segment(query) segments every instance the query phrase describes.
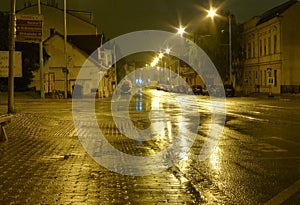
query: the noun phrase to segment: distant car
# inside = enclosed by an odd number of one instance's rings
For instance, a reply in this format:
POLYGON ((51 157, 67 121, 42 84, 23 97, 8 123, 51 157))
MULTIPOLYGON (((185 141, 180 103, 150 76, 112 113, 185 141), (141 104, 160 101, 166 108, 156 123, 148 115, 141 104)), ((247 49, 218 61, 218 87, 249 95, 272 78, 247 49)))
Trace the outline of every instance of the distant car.
POLYGON ((121 88, 121 94, 131 94, 131 81, 127 80, 126 80, 122 83, 121 88))
POLYGON ((204 86, 203 90, 202 88, 202 93, 203 95, 207 95, 215 97, 221 97, 222 95, 223 85, 206 85, 208 86, 204 86))
POLYGON ((157 90, 167 91, 167 85, 162 84, 158 84, 156 87, 157 90))
POLYGON ((202 89, 202 95, 207 95, 208 97, 209 94, 206 86, 205 85, 202 89))
POLYGON ((186 89, 184 85, 177 85, 173 87, 172 92, 177 93, 186 93, 186 89))
POLYGON ((232 85, 230 84, 225 84, 224 86, 225 94, 228 98, 228 96, 234 97, 235 91, 232 85))
POLYGON ((192 92, 197 95, 198 95, 202 94, 202 86, 200 85, 192 85, 191 89, 192 87, 192 92))

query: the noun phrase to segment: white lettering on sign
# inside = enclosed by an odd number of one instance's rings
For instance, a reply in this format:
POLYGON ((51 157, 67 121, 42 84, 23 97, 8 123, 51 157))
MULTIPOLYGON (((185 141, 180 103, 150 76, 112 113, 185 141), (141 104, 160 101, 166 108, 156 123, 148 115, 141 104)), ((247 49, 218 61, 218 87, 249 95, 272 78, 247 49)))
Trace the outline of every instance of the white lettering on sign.
MULTIPOLYGON (((9 51, 0 51, 0 77, 8 77, 9 63, 9 51)), ((21 52, 17 51, 15 51, 14 54, 14 77, 22 77, 22 63, 21 52)))
POLYGON ((37 43, 42 41, 43 21, 44 17, 41 15, 18 15, 20 14, 16 15, 16 41, 23 42, 30 42, 37 43))

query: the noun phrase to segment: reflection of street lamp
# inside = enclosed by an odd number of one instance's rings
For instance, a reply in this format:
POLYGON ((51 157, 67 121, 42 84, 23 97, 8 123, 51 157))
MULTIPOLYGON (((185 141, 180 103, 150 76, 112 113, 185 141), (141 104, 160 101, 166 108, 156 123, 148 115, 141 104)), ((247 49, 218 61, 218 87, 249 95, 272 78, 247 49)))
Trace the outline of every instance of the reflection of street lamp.
MULTIPOLYGON (((169 79, 168 80, 170 86, 171 84, 171 68, 169 68, 169 79)), ((167 48, 165 51, 165 53, 169 55, 171 50, 169 49, 171 48, 167 48)), ((165 68, 167 68, 167 63, 165 59, 165 68)))
MULTIPOLYGON (((232 80, 233 82, 232 75, 232 39, 231 37, 232 33, 231 16, 231 15, 226 16, 228 17, 229 31, 229 79, 231 84, 233 83, 232 80)), ((208 16, 212 18, 217 15, 215 9, 211 8, 208 12, 208 16)), ((235 85, 232 86, 235 87, 235 85)))

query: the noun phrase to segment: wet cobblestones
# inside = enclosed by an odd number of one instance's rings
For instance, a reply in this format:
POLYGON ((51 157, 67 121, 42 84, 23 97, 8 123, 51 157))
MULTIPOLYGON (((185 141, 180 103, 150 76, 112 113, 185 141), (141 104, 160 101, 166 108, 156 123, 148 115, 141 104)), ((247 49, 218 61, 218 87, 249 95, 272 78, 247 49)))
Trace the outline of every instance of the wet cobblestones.
MULTIPOLYGON (((70 112, 67 117, 65 111, 69 109, 70 103, 63 105, 58 102, 55 106, 56 112, 49 112, 49 110, 38 109, 34 112, 22 112, 16 115, 13 120, 7 127, 7 133, 10 139, 5 142, 0 142, 0 204, 195 204, 196 202, 194 197, 187 186, 174 176, 171 171, 166 171, 156 175, 141 177, 125 176, 115 173, 109 171, 97 164, 85 151, 82 147, 74 131, 74 127, 70 112), (60 106, 64 106, 64 112, 59 112, 60 106)), ((126 141, 118 141, 120 147, 126 150, 130 150, 132 145, 126 141)), ((109 127, 108 134, 114 134, 114 130, 109 127)), ((146 150, 141 149, 140 154, 146 150)))

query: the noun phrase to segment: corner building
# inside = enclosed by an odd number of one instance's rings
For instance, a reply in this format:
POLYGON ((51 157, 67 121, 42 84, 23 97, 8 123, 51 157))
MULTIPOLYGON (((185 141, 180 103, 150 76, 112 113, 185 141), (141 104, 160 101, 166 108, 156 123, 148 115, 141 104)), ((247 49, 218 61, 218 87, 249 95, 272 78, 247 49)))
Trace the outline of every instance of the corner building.
POLYGON ((291 0, 266 12, 259 16, 254 17, 242 25, 243 31, 242 35, 243 41, 244 64, 243 83, 244 90, 247 92, 270 92, 278 94, 281 93, 300 93, 300 40, 299 36, 300 30, 300 2, 297 0, 291 0))

